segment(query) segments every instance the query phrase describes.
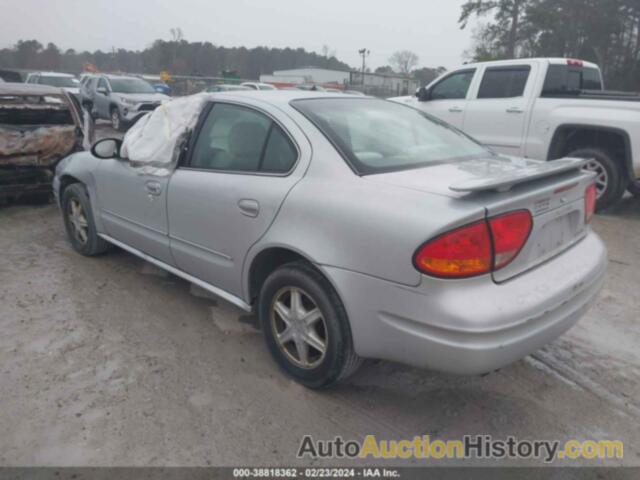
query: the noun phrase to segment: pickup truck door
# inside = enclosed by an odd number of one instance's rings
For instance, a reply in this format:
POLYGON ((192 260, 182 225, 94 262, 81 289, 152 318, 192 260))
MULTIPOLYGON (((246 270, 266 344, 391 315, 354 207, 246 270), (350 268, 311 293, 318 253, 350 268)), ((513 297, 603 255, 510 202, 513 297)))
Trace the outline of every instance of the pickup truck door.
POLYGON ((537 64, 518 64, 509 66, 487 67, 479 73, 483 76, 467 103, 463 130, 472 137, 500 153, 510 155, 519 156, 523 154, 523 140, 532 105, 537 74, 537 64))
POLYGON ((459 129, 463 128, 467 98, 476 69, 464 69, 453 72, 429 87, 427 98, 419 102, 417 107, 438 118, 459 129))
POLYGON ((95 177, 99 209, 106 232, 109 236, 170 265, 174 264, 169 247, 167 215, 167 185, 171 176, 146 175, 130 165, 127 159, 105 159, 100 162, 95 177))
POLYGON ((300 178, 311 149, 302 147, 304 140, 300 135, 297 142, 292 141, 291 129, 285 126, 284 119, 297 129, 291 120, 280 118, 283 123, 274 121, 274 117, 250 107, 236 104, 217 102, 204 111, 189 147, 190 153, 185 165, 181 165, 174 173, 169 186, 168 212, 172 253, 178 268, 237 297, 242 297, 242 274, 245 257, 250 248, 269 228, 288 192, 300 178))

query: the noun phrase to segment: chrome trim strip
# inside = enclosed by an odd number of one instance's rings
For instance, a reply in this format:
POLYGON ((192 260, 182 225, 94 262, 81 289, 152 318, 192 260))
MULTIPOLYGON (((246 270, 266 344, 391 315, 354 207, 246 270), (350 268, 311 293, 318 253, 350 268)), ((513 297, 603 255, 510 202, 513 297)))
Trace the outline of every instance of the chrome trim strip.
POLYGON ((148 226, 132 220, 128 219, 109 210, 103 209, 102 213, 113 217, 117 219, 155 233, 163 236, 167 236, 167 233, 155 229, 148 226))
POLYGON ((155 265, 208 291, 213 294, 218 296, 233 304, 247 312, 252 312, 252 307, 240 298, 221 289, 199 279, 146 254, 115 239, 105 234, 98 234, 101 238, 139 257, 146 261, 155 265))
POLYGON ((174 236, 170 235, 170 241, 177 241, 193 247, 202 250, 206 252, 220 257, 225 259, 229 261, 233 261, 233 258, 223 253, 212 250, 203 246, 186 240, 179 237, 174 236))

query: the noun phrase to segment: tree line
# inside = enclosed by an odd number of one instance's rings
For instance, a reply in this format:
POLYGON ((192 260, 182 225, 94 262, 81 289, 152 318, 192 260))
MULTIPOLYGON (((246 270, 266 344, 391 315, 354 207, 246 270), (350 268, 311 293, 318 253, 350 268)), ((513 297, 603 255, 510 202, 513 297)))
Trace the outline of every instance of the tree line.
POLYGON ((10 68, 59 71, 77 74, 88 64, 95 66, 99 71, 157 74, 165 69, 174 75, 220 76, 225 72, 233 72, 241 78, 256 79, 262 74, 270 74, 275 70, 287 69, 311 65, 329 69, 350 70, 349 65, 340 61, 328 52, 324 55, 302 49, 257 47, 253 48, 217 46, 209 42, 188 42, 172 32, 174 39, 167 41, 158 39, 148 48, 141 51, 118 49, 108 52, 98 50, 94 52, 79 52, 73 49, 63 51, 53 43, 49 43, 45 46, 36 40, 19 40, 13 48, 0 49, 0 68, 10 68))
POLYGON ((469 0, 461 7, 460 27, 465 29, 470 19, 478 17, 483 21, 474 33, 475 43, 468 56, 475 61, 522 57, 562 57, 577 58, 594 62, 601 66, 607 88, 623 90, 640 90, 640 0, 469 0))

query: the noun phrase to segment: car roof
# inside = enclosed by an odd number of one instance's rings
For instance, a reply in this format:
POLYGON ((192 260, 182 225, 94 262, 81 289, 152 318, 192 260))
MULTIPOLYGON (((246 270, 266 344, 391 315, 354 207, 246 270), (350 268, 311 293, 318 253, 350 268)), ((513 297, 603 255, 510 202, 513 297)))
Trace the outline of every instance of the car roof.
POLYGON ((64 93, 61 88, 38 84, 14 83, 9 82, 0 84, 0 95, 59 95, 64 93))
POLYGON ((331 99, 348 100, 368 98, 371 99, 375 97, 357 96, 351 96, 340 93, 338 94, 330 92, 295 90, 264 90, 260 91, 252 90, 243 91, 215 92, 207 93, 214 101, 216 98, 227 99, 235 99, 249 101, 255 100, 257 103, 263 102, 280 107, 284 107, 288 106, 290 102, 297 100, 312 99, 331 99))
MULTIPOLYGON (((573 59, 558 57, 551 58, 522 58, 505 60, 501 60, 482 62, 468 63, 450 71, 462 70, 466 68, 474 68, 482 66, 506 66, 530 63, 545 64, 551 64, 555 65, 559 64, 566 65, 568 60, 575 60, 573 59)), ((585 67, 592 68, 598 68, 597 64, 581 60, 576 60, 581 62, 585 67)))
POLYGON ((44 75, 42 76, 58 77, 75 78, 75 75, 66 73, 56 72, 42 71, 38 71, 40 72, 33 72, 30 74, 44 75))
POLYGON ((104 74, 100 74, 97 76, 103 76, 110 80, 115 79, 138 79, 143 81, 147 81, 142 78, 137 76, 131 75, 124 75, 104 74))

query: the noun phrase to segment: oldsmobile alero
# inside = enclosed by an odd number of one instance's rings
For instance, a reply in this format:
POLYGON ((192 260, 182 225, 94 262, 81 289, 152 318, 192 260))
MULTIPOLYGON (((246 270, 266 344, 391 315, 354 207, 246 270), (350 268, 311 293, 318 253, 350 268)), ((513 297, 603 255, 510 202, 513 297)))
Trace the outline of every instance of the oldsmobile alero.
POLYGON ((184 131, 171 153, 151 160, 171 166, 159 173, 127 158, 129 134, 157 140, 167 133, 156 125, 172 102, 150 114, 147 124, 128 133, 123 142, 104 138, 89 151, 68 156, 57 168, 55 190, 72 247, 84 256, 98 255, 112 243, 208 290, 245 310, 257 312, 267 345, 275 361, 295 380, 314 389, 330 385, 353 373, 363 358, 378 358, 458 374, 479 374, 500 368, 533 352, 565 332, 584 314, 601 288, 607 264, 606 248, 588 224, 594 212, 596 194, 593 173, 583 170, 583 160, 569 158, 547 163, 498 155, 452 127, 411 107, 372 98, 299 91, 206 94, 196 113, 197 121, 184 131))

